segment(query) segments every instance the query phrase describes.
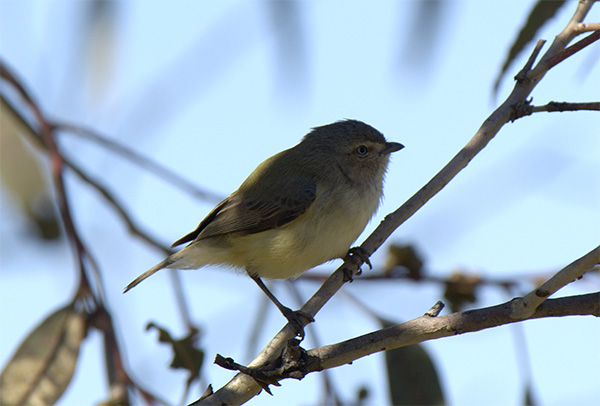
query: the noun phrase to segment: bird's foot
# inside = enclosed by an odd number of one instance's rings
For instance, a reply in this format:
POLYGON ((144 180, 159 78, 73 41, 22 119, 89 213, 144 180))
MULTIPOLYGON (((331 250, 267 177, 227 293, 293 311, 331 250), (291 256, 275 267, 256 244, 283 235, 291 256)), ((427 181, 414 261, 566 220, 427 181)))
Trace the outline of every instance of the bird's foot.
POLYGON ((305 338, 304 326, 312 322, 314 322, 314 318, 309 314, 305 312, 300 310, 294 311, 287 307, 283 306, 282 305, 281 312, 295 331, 297 336, 299 336, 301 341, 305 338))
POLYGON ((351 282, 354 276, 362 273, 360 266, 364 263, 368 265, 370 269, 372 269, 372 265, 369 258, 370 256, 364 248, 360 247, 352 247, 344 259, 346 261, 355 263, 358 269, 355 275, 352 270, 347 268, 343 268, 344 276, 344 282, 351 282))

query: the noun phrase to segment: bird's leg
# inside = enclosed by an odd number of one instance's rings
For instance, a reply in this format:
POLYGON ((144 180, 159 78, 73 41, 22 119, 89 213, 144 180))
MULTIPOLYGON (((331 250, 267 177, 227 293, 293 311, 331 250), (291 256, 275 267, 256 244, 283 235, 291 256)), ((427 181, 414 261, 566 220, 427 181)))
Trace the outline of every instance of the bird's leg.
POLYGON ((281 304, 275 296, 270 291, 266 286, 260 277, 249 273, 250 276, 267 296, 277 307, 294 329, 297 335, 303 340, 305 335, 304 330, 304 325, 314 321, 313 317, 306 313, 301 311, 293 311, 289 308, 281 304))

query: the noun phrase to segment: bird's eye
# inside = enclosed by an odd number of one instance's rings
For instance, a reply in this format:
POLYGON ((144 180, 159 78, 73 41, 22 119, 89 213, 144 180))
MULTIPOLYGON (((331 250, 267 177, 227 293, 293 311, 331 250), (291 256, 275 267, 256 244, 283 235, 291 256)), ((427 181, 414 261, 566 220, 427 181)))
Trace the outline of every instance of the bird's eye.
POLYGON ((364 156, 368 154, 368 149, 366 146, 362 145, 356 149, 356 153, 360 156, 364 156))

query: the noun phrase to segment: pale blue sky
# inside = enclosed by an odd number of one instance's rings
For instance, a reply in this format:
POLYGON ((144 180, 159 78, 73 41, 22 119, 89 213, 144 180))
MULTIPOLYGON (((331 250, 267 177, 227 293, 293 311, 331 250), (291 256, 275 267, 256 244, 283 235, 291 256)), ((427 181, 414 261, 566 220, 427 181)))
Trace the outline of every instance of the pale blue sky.
MULTIPOLYGON (((264 1, 120 1, 114 34, 113 65, 94 62, 94 54, 82 37, 82 1, 0 1, 0 6, 0 55, 21 77, 49 116, 93 128, 116 139, 220 195, 230 194, 263 159, 298 142, 310 128, 344 118, 361 119, 407 147, 394 155, 386 181, 386 200, 358 243, 386 216, 419 189, 466 143, 498 103, 490 97, 495 75, 534 1, 446 1, 439 36, 424 46, 436 49, 426 66, 411 66, 417 44, 411 20, 414 1, 308 1, 299 3, 298 14, 305 60, 292 52, 282 64, 264 1)), ((552 272, 591 250, 598 244, 600 189, 600 142, 597 112, 537 114, 506 125, 486 149, 445 189, 391 236, 390 242, 417 244, 433 273, 444 275, 461 268, 487 276, 507 278, 552 272)), ((515 337, 522 328, 528 347, 536 398, 544 405, 593 404, 600 396, 597 379, 599 324, 594 318, 541 320, 426 343, 440 374, 448 402, 453 405, 522 405, 523 388, 515 337)), ((121 288, 163 257, 131 235, 91 189, 69 175, 68 184, 78 230, 102 269, 109 307, 113 310, 131 374, 148 388, 174 403, 179 401, 186 374, 167 370, 171 353, 143 328, 150 319, 169 328, 175 335, 183 334, 167 272, 156 275, 125 296, 121 288)), ((73 257, 66 242, 43 245, 27 237, 23 217, 3 191, 0 215, 0 324, 0 365, 4 365, 29 330, 52 310, 65 303, 76 286, 73 257)), ((66 136, 60 140, 64 151, 111 188, 143 227, 168 244, 192 230, 214 204, 198 201, 90 143, 66 136)), ((202 345, 208 353, 204 377, 218 389, 233 375, 209 363, 217 352, 247 363, 245 342, 262 294, 249 279, 213 268, 183 274, 194 321, 203 328, 202 345)), ((597 101, 600 95, 597 44, 552 70, 532 94, 536 105, 554 101, 597 101)), ((407 283, 354 284, 344 287, 388 319, 407 320, 422 314, 443 295, 440 287, 407 283)), ((95 404, 106 397, 100 336, 94 333, 85 341, 74 380, 60 405, 95 404)), ((376 324, 339 295, 318 314, 316 327, 323 343, 334 343, 378 328, 376 324)), ((369 404, 382 405, 388 402, 381 355, 374 355, 331 372, 346 401, 351 401, 359 384, 371 387, 369 404)), ((269 396, 261 393, 250 405, 313 404, 320 400, 321 379, 315 374, 300 382, 286 381, 269 396)), ((576 3, 570 2, 538 36, 551 41, 571 17, 576 3)), ((598 278, 586 278, 559 292, 565 295, 598 290, 598 278)), ((477 307, 499 304, 509 299, 500 289, 485 288, 477 307)), ((283 324, 283 318, 271 310, 260 341, 263 345, 283 324)), ((502 101, 512 87, 512 78, 525 62, 528 52, 507 73, 497 99, 502 101)), ((281 301, 297 307, 282 285, 277 287, 281 301)), ((317 286, 306 282, 298 285, 307 298, 317 286)), ((374 266, 383 265, 385 247, 373 257, 374 266)), ((600 8, 597 4, 588 21, 600 21, 600 8)), ((321 267, 333 271, 338 262, 321 267)), ((189 400, 201 395, 196 389, 189 400)))

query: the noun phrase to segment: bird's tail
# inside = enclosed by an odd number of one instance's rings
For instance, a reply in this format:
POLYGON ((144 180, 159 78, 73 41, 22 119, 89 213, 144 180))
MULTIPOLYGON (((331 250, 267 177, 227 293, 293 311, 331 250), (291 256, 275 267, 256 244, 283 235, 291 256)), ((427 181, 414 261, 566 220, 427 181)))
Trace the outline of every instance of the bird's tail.
POLYGON ((164 260, 150 269, 139 276, 135 279, 124 289, 123 293, 125 293, 137 285, 142 281, 163 268, 167 267, 175 262, 170 256, 164 260))

